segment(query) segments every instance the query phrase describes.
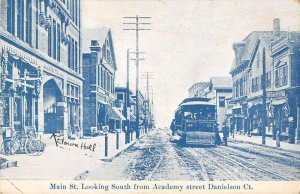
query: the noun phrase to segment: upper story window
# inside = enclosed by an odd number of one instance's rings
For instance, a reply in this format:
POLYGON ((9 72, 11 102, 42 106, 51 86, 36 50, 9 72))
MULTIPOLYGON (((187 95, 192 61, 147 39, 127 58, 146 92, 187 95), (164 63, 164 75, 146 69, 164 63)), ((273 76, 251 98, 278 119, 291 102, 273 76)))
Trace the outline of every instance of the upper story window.
POLYGON ((256 92, 260 90, 261 86, 260 88, 260 83, 261 77, 256 77, 252 79, 252 83, 251 90, 252 92, 256 92))
POLYGON ((224 96, 220 96, 219 99, 219 107, 220 107, 224 108, 225 106, 225 97, 224 96))
POLYGON ((118 93, 117 96, 117 100, 120 100, 124 101, 123 94, 122 93, 118 93))
POLYGON ((261 61, 260 57, 260 53, 258 52, 257 52, 256 63, 257 68, 259 68, 260 64, 260 59, 261 61))
POLYGON ((17 37, 22 40, 24 40, 24 1, 22 0, 18 0, 17 3, 17 37))
POLYGON ((15 0, 8 0, 7 3, 7 31, 12 34, 15 34, 15 0))
POLYGON ((278 87, 284 86, 288 84, 288 69, 287 65, 284 65, 280 67, 275 70, 275 86, 278 87))
POLYGON ((266 83, 266 88, 270 88, 271 86, 271 71, 268 71, 266 75, 267 78, 266 83))

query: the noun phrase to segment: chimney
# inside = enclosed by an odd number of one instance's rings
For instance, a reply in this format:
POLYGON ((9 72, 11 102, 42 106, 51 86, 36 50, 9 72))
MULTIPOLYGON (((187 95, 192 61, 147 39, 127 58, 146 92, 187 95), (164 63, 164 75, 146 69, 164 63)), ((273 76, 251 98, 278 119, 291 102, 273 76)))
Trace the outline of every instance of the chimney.
POLYGON ((275 18, 273 21, 273 35, 275 36, 279 36, 280 34, 280 19, 279 18, 275 18))
POLYGON ((100 50, 99 42, 96 40, 91 40, 91 47, 90 48, 91 52, 99 52, 100 50))

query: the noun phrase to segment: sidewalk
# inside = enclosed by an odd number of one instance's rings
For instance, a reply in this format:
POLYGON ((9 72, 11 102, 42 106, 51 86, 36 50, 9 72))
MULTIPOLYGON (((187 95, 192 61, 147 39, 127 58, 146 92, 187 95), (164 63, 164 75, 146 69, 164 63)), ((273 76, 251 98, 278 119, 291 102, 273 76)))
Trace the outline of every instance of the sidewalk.
MULTIPOLYGON (((296 151, 300 152, 300 144, 289 144, 291 143, 281 141, 280 144, 280 148, 278 148, 276 146, 276 141, 269 137, 266 137, 266 143, 264 146, 277 148, 277 149, 281 149, 285 150, 296 151)), ((249 143, 257 145, 262 145, 262 137, 260 136, 253 136, 249 137, 246 135, 238 134, 234 134, 234 138, 231 136, 229 136, 228 141, 235 142, 235 141, 249 143)))
POLYGON ((11 156, 7 156, 0 154, 0 156, 8 160, 18 162, 18 167, 13 167, 1 170, 0 173, 0 179, 35 179, 42 180, 59 179, 74 180, 78 175, 83 174, 87 169, 99 167, 103 164, 104 161, 110 161, 132 145, 136 143, 135 134, 133 132, 133 141, 129 144, 125 144, 125 133, 119 133, 119 150, 116 149, 116 134, 108 133, 108 156, 105 158, 104 149, 104 136, 88 137, 81 139, 72 140, 66 139, 63 144, 56 145, 54 138, 50 139, 51 135, 44 135, 42 140, 46 145, 45 152, 39 156, 31 156, 24 154, 16 154, 11 156), (84 149, 84 143, 88 149, 84 149))

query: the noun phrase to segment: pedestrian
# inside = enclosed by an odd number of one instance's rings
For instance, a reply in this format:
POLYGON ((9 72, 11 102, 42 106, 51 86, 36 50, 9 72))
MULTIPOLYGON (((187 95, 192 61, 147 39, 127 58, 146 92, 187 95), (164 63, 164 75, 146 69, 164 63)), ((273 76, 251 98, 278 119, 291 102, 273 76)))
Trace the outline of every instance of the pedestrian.
POLYGON ((222 142, 219 134, 219 130, 218 127, 219 125, 220 124, 216 123, 215 132, 215 143, 216 145, 220 145, 222 142))
POLYGON ((228 127, 224 121, 223 124, 222 129, 223 137, 224 145, 227 146, 228 131, 229 131, 228 127))
POLYGON ((294 126, 293 117, 289 117, 288 122, 289 120, 289 143, 294 143, 295 137, 295 130, 294 126))
POLYGON ((263 123, 262 117, 261 119, 260 117, 258 124, 259 135, 260 134, 264 133, 263 132, 263 126, 264 128, 263 123))
POLYGON ((175 119, 173 119, 171 123, 170 128, 172 131, 172 136, 175 136, 175 119))

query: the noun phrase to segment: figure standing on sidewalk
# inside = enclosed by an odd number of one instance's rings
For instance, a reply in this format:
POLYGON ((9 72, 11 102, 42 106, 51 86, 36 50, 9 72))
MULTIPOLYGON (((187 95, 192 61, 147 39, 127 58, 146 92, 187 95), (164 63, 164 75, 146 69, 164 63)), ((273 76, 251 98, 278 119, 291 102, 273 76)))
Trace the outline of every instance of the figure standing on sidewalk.
POLYGON ((228 127, 224 121, 223 124, 222 129, 223 137, 224 145, 227 146, 228 131, 229 131, 228 127))
POLYGON ((258 124, 259 135, 260 134, 264 133, 263 132, 263 127, 264 127, 262 118, 260 118, 258 124))
POLYGON ((289 120, 289 143, 294 143, 295 137, 295 130, 294 126, 293 117, 289 117, 288 122, 289 120))
POLYGON ((176 135, 175 134, 175 119, 173 119, 171 123, 170 128, 172 131, 172 136, 176 135))

